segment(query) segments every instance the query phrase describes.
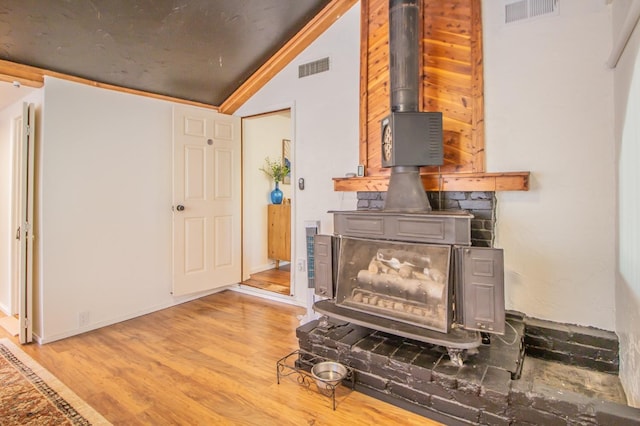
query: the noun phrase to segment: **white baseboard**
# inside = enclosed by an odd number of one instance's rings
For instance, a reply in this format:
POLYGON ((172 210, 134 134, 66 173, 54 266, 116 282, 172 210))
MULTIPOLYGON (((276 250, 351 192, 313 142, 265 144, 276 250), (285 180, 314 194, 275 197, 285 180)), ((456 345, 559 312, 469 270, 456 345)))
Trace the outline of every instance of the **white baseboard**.
POLYGON ((237 285, 231 287, 230 290, 235 291, 239 293, 251 295, 259 297, 265 299, 284 303, 290 305, 297 306, 305 308, 304 304, 302 304, 298 301, 292 296, 283 295, 269 291, 256 288, 248 286, 237 285))
POLYGON ((43 338, 34 334, 34 336, 39 344, 44 344, 53 342, 59 340, 118 323, 141 316, 178 305, 229 289, 232 286, 228 286, 211 291, 176 298, 172 301, 164 304, 154 306, 129 314, 89 324, 85 327, 78 328, 43 338))
POLYGON ((6 315, 9 316, 11 315, 11 309, 4 304, 0 303, 0 311, 6 315))

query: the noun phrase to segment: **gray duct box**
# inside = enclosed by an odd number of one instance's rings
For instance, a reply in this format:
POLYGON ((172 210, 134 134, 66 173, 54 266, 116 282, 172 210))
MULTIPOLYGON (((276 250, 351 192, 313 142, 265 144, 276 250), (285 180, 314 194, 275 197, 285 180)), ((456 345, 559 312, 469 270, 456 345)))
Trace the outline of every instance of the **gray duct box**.
POLYGON ((382 167, 402 166, 430 166, 443 164, 443 128, 441 112, 393 112, 381 121, 382 167))

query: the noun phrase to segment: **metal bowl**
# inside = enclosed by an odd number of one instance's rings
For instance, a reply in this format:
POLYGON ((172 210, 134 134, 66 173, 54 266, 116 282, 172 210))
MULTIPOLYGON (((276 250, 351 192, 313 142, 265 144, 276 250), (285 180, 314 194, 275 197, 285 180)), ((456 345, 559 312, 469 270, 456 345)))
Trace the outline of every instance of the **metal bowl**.
POLYGON ((322 389, 329 389, 338 385, 347 375, 347 368, 343 365, 337 362, 329 361, 321 362, 316 364, 312 367, 311 372, 316 381, 317 386, 322 389))

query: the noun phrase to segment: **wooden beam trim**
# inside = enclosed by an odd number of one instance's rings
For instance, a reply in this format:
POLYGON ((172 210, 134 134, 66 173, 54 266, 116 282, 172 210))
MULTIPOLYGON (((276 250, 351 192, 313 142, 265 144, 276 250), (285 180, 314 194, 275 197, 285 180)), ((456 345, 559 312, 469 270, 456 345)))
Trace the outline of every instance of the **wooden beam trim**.
POLYGON ((182 99, 135 89, 127 88, 115 85, 104 83, 94 81, 69 75, 51 71, 47 71, 45 75, 95 87, 130 94, 141 96, 172 102, 193 106, 215 110, 217 111, 219 108, 215 106, 198 102, 182 99))
MULTIPOLYGON (((432 174, 422 174, 421 178, 426 191, 529 191, 529 184, 530 172, 506 172, 504 173, 466 173, 432 174)), ((333 178, 335 191, 355 192, 360 191, 386 191, 388 186, 388 176, 369 176, 357 178, 333 178)))
POLYGON ((355 4, 358 0, 333 0, 291 39, 220 105, 219 111, 226 114, 232 114, 244 103, 284 68, 300 53, 314 41, 355 4))
POLYGON ((90 80, 62 73, 3 60, 0 60, 0 80, 9 82, 18 81, 22 84, 32 87, 42 87, 47 76, 61 79, 104 89, 167 101, 210 109, 218 110, 218 107, 211 105, 148 92, 90 80))
POLYGON ((0 73, 0 81, 11 83, 18 83, 23 86, 26 86, 35 88, 39 88, 43 86, 43 82, 35 80, 27 79, 20 77, 0 73))
POLYGON ((11 82, 17 81, 21 84, 26 86, 40 88, 44 83, 44 79, 42 70, 4 60, 0 60, 0 81, 11 82))

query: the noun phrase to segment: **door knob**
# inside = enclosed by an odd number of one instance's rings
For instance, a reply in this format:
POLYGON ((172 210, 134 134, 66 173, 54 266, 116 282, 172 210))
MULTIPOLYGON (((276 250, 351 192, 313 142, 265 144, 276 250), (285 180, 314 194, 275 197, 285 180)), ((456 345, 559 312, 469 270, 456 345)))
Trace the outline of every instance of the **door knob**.
POLYGON ((178 205, 176 208, 177 211, 184 211, 185 207, 182 205, 178 205))

